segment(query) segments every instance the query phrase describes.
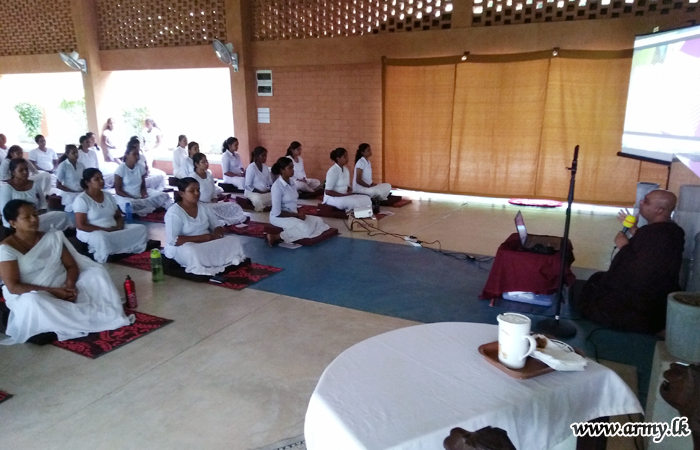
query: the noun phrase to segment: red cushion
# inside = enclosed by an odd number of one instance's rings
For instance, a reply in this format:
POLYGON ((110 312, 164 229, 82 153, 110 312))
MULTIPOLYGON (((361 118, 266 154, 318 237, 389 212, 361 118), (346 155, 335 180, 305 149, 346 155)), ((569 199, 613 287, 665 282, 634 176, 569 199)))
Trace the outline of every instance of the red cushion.
POLYGON ((323 217, 327 217, 345 219, 347 215, 344 210, 339 209, 330 205, 319 203, 317 207, 318 209, 318 215, 323 217))

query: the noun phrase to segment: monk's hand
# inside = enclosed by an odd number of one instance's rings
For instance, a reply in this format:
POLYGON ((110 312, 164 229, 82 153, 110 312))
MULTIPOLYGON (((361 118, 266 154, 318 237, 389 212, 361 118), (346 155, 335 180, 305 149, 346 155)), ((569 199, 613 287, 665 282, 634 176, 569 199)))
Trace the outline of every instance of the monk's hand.
MULTIPOLYGON (((621 209, 618 213, 618 219, 620 222, 624 222, 627 216, 632 215, 633 215, 626 207, 625 209, 621 209)), ((637 218, 638 220, 638 216, 634 216, 637 218)))
POLYGON ((625 234, 621 232, 619 232, 615 237, 615 238, 614 242, 618 249, 622 249, 625 246, 629 244, 629 240, 625 234))

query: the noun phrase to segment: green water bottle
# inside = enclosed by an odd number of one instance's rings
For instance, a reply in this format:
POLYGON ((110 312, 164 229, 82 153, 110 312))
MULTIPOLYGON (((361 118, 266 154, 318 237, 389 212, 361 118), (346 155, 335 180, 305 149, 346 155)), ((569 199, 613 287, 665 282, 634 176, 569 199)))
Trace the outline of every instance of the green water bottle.
POLYGON ((163 281, 164 277, 163 270, 163 262, 161 254, 158 249, 153 249, 151 252, 151 261, 152 281, 156 282, 163 281))

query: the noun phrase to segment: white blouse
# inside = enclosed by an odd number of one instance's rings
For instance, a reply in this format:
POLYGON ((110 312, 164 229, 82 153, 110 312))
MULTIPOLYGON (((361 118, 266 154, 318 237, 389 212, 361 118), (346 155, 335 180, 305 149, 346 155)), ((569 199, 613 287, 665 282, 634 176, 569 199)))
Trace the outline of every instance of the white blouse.
MULTIPOLYGON (((33 204, 39 209, 43 209, 45 206, 45 201, 43 195, 39 190, 38 183, 33 182, 32 187, 26 191, 17 191, 8 183, 0 185, 0 211, 1 213, 5 206, 10 200, 20 199, 18 200, 24 200, 33 204)), ((4 226, 9 227, 9 224, 3 216, 3 222, 4 226)))
POLYGON ((29 151, 28 159, 33 162, 40 169, 46 171, 53 171, 54 169, 53 161, 58 159, 56 154, 54 150, 47 148, 45 152, 37 148, 29 151))
POLYGON ((326 177, 326 184, 325 189, 334 191, 343 194, 347 193, 347 190, 350 185, 350 175, 347 167, 341 168, 336 162, 328 171, 326 177))
POLYGON ((141 198, 141 189, 143 177, 145 174, 145 167, 137 163, 132 170, 125 164, 120 164, 118 168, 114 171, 115 176, 120 176, 122 179, 122 188, 126 193, 135 198, 141 198))
POLYGON ((78 161, 83 164, 84 168, 95 168, 99 169, 99 158, 96 151, 92 147, 86 152, 79 148, 78 151, 78 161))
POLYGON ((298 157, 299 161, 298 162, 294 161, 293 157, 291 156, 287 156, 287 158, 291 159, 293 163, 294 169, 294 174, 293 179, 296 180, 306 179, 307 178, 304 167, 303 159, 300 157, 298 157))
POLYGON ((209 233, 219 226, 217 218, 208 205, 202 204, 198 204, 198 212, 196 218, 189 216, 181 206, 176 203, 171 206, 167 211, 165 217, 166 241, 166 245, 175 247, 178 236, 197 236, 209 233))
POLYGON ((355 163, 354 171, 353 186, 353 190, 357 189, 358 186, 360 186, 357 181, 357 169, 362 169, 362 181, 370 186, 372 183, 372 173, 371 162, 364 157, 363 157, 355 163))
POLYGON ((90 225, 106 228, 116 226, 115 214, 118 208, 116 201, 110 192, 103 191, 104 195, 104 199, 102 203, 98 203, 85 192, 78 195, 74 201, 73 206, 74 212, 87 214, 87 220, 90 225))
POLYGON ((183 178, 187 176, 182 171, 186 169, 187 161, 189 158, 187 149, 179 146, 173 150, 173 173, 174 177, 179 178, 183 178))
MULTIPOLYGON (((11 177, 9 169, 9 164, 10 166, 11 159, 3 158, 0 164, 0 181, 8 181, 11 177)), ((38 171, 32 162, 27 160, 27 163, 30 174, 30 179, 32 175, 37 175, 38 171)))
POLYGON ((150 132, 145 127, 142 133, 143 145, 143 150, 148 151, 156 146, 158 136, 162 136, 162 133, 160 129, 156 127, 153 127, 150 132))
POLYGON ((195 171, 191 176, 199 182, 200 194, 200 202, 210 203, 214 199, 218 197, 219 192, 217 191, 221 188, 216 187, 215 181, 211 172, 207 169, 206 178, 201 178, 195 171))
POLYGON ((67 159, 60 163, 56 172, 56 178, 63 186, 75 192, 79 192, 83 190, 80 184, 85 167, 80 161, 76 162, 75 168, 68 159, 67 159))
POLYGON ((269 167, 264 164, 262 166, 262 171, 258 169, 255 163, 251 163, 247 168, 245 174, 245 191, 251 193, 252 193, 254 189, 263 192, 269 191, 272 183, 269 167))
POLYGON ((297 201, 299 196, 295 187, 284 181, 283 177, 279 176, 273 185, 271 191, 272 206, 270 214, 271 217, 278 217, 282 211, 297 213, 297 201))
POLYGON ((233 153, 228 150, 222 154, 221 162, 223 173, 229 172, 237 174, 240 174, 242 170, 242 166, 241 162, 240 157, 237 153, 233 153))

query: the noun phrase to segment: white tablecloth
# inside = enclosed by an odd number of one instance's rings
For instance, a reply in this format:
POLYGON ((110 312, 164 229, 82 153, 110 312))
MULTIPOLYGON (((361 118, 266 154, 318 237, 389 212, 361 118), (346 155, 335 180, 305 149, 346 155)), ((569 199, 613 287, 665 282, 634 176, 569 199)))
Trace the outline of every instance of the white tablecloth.
POLYGON ((584 372, 554 372, 527 380, 514 379, 487 362, 477 349, 480 345, 497 340, 497 326, 471 323, 439 323, 409 327, 389 332, 358 343, 341 354, 326 368, 311 398, 305 420, 306 445, 309 450, 356 450, 413 449, 438 450, 453 427, 461 427, 472 432, 489 425, 505 429, 518 450, 541 450, 553 447, 572 435, 569 425, 605 416, 643 412, 639 402, 625 383, 612 371, 590 360, 584 372))

